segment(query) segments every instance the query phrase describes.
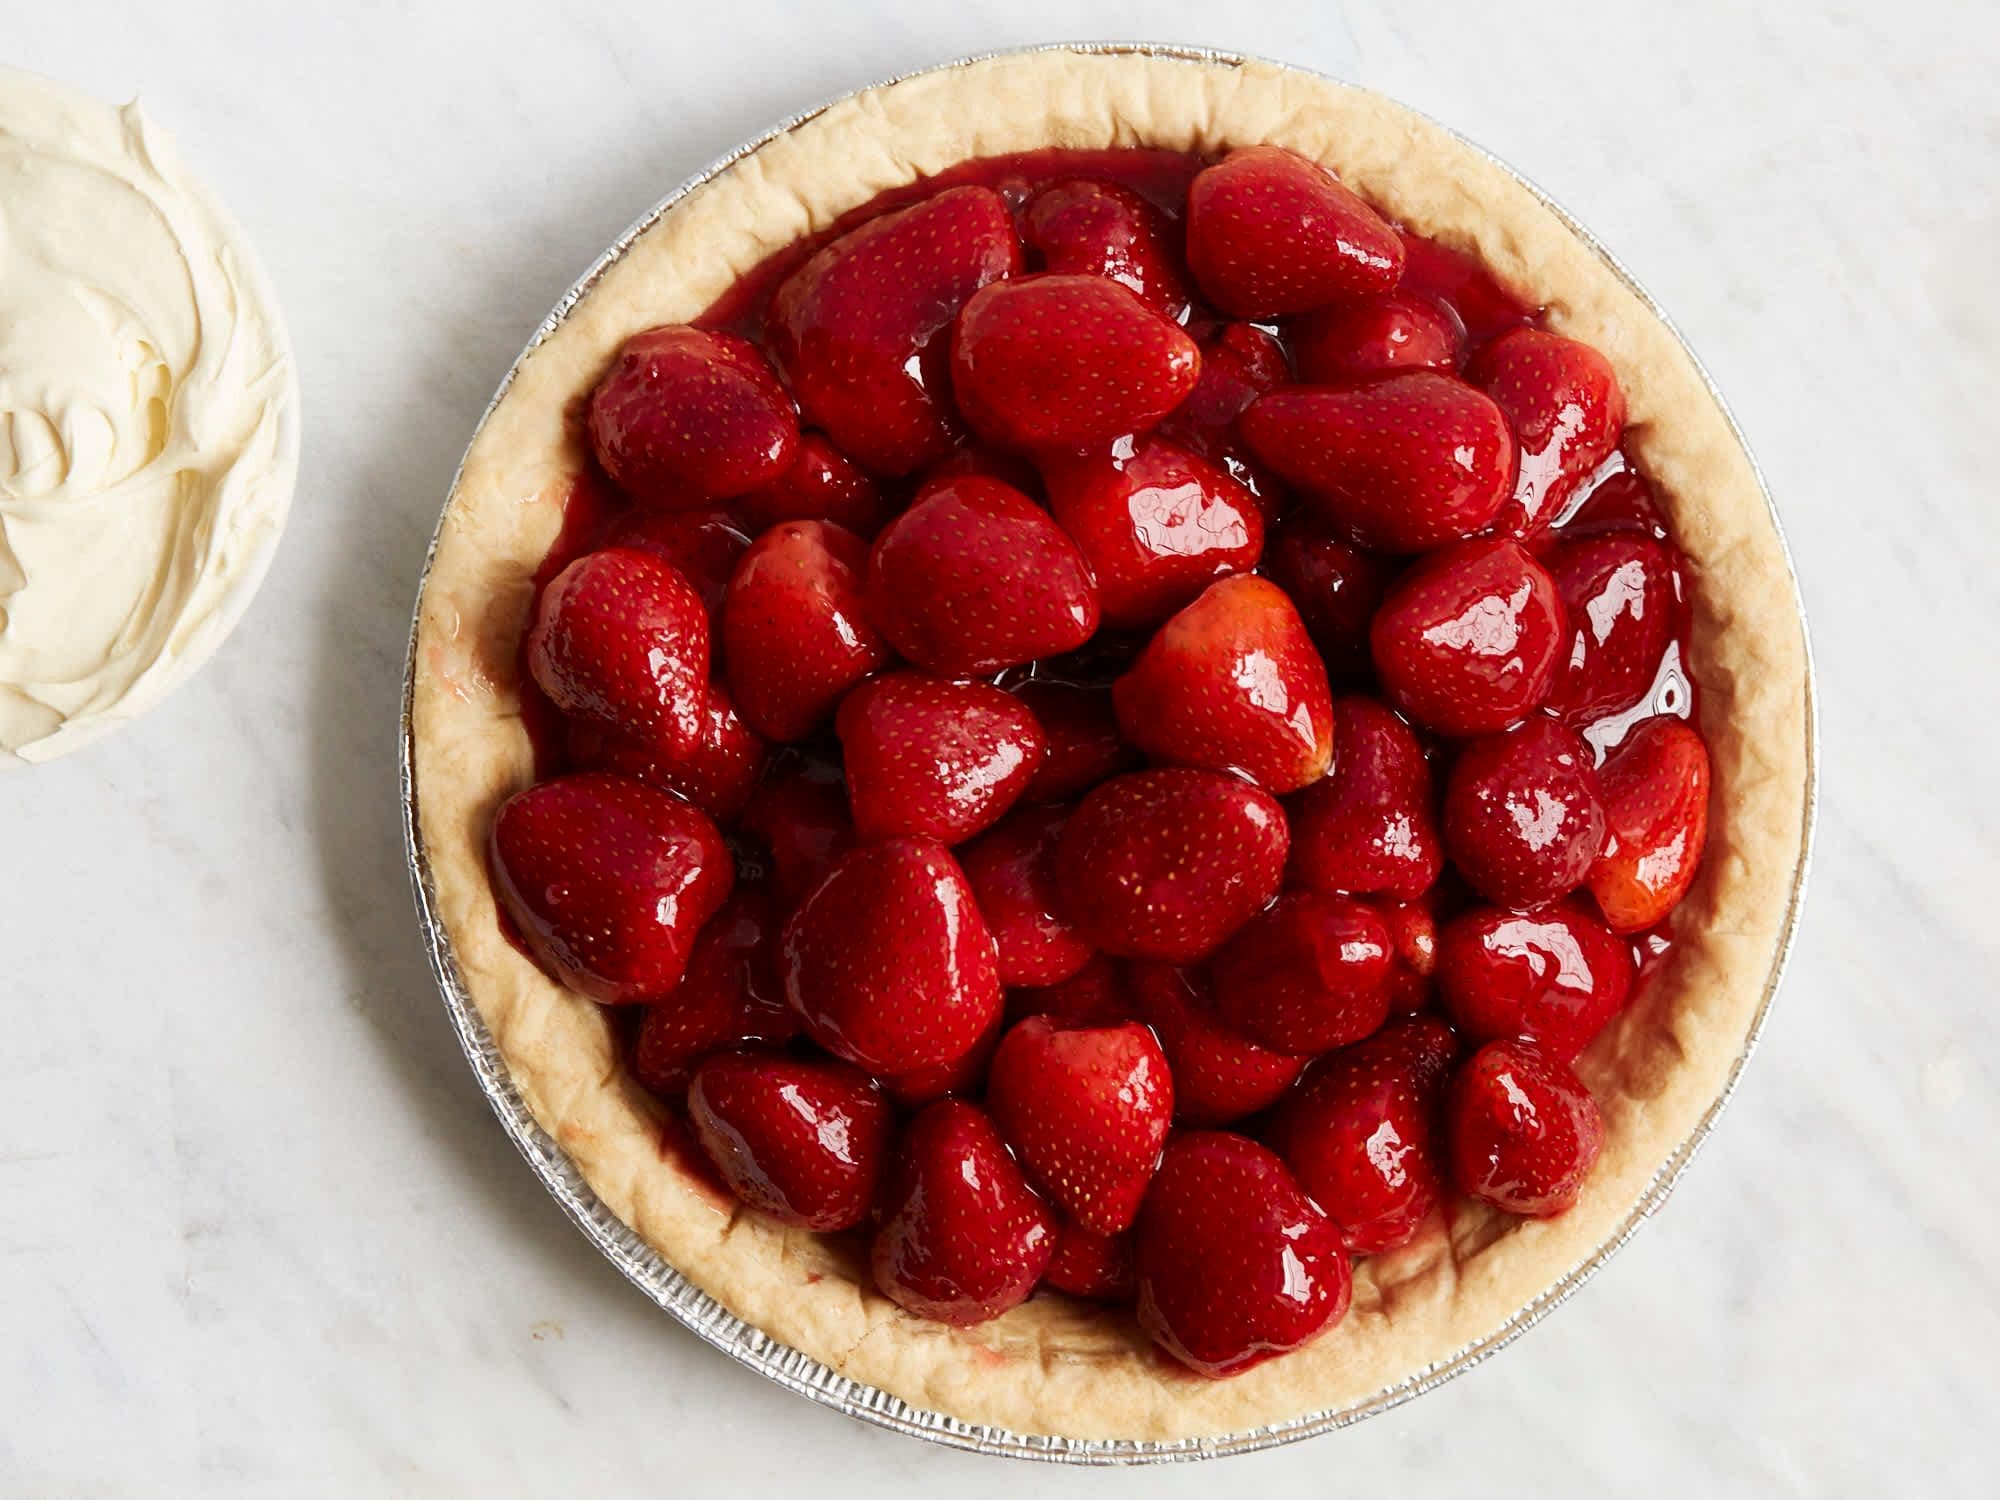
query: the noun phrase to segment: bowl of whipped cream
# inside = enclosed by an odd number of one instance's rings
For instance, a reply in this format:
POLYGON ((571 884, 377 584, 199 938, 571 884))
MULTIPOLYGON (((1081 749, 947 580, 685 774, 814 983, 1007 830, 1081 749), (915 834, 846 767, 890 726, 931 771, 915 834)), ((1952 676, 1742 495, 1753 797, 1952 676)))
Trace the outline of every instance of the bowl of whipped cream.
POLYGON ((298 463, 300 426, 297 373, 274 294, 251 248, 213 195, 183 168, 170 138, 135 103, 116 108, 26 72, 0 68, 0 770, 53 759, 104 735, 154 706, 209 658, 243 614, 269 566, 289 509, 298 463))

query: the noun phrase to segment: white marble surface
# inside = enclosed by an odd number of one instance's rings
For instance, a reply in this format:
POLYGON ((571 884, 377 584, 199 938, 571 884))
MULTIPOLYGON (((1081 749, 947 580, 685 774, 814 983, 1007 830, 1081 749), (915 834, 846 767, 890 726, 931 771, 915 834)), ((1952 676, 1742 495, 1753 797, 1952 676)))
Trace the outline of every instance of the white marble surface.
POLYGON ((110 97, 142 92, 261 245, 288 309, 306 393, 305 465, 290 535, 248 623, 199 679, 141 725, 70 761, 0 779, 0 1329, 0 1494, 651 1492, 742 1479, 855 1495, 934 1487, 994 1495, 1033 1477, 1064 1493, 1297 1485, 1317 1493, 1843 1494, 1990 1493, 2000 1320, 1996 982, 1995 621, 2000 542, 1991 453, 2000 393, 1998 23, 1988 4, 1511 6, 1394 0, 1276 5, 898 4, 556 5, 58 4, 5 6, 0 56, 110 97), (1785 510, 1816 626, 1825 736, 1821 854, 1790 984, 1725 1124, 1661 1217, 1575 1300, 1503 1356, 1415 1404, 1349 1432, 1228 1466, 1105 1476, 1031 1474, 866 1429, 781 1392, 696 1344, 600 1262, 515 1159, 458 1056, 419 953, 397 841, 393 766, 398 675, 422 545, 467 432, 527 330, 605 241, 687 171, 800 105, 896 71, 995 45, 1140 31, 1280 56, 1371 83, 1457 125, 1537 177, 1608 241, 1674 313, 1735 403, 1785 510))

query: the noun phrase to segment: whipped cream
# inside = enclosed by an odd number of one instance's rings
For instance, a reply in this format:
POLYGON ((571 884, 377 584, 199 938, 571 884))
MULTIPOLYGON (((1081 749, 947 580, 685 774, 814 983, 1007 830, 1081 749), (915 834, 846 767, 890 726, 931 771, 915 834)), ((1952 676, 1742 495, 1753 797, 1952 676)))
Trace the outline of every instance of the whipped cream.
POLYGON ((269 562, 289 504, 297 460, 297 385, 279 314, 248 249, 213 199, 182 170, 169 139, 134 103, 116 109, 29 74, 0 68, 0 766, 55 757, 154 704, 210 654, 242 612, 269 562))

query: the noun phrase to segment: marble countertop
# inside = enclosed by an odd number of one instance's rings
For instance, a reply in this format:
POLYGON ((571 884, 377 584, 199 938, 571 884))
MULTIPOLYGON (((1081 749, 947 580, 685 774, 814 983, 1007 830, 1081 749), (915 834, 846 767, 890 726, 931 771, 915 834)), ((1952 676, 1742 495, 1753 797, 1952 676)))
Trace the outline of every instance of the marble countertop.
POLYGON ((0 779, 0 928, 11 974, 0 1003, 0 1493, 41 1494, 654 1493, 738 1478, 854 1495, 910 1490, 1201 1493, 1220 1483, 1364 1496, 1495 1489, 1495 1473, 1544 1494, 1866 1495, 1984 1491, 1993 1481, 2000 1311, 2000 1052, 1994 619, 2000 538, 1991 453, 1999 400, 2000 13, 1947 0, 1807 7, 1569 3, 1524 9, 1400 0, 1132 9, 1084 0, 964 7, 905 4, 263 5, 74 0, 8 12, 4 58, 113 99, 141 93, 262 248, 302 361, 306 452, 291 530, 247 623, 196 681, 137 726, 67 761, 0 779), (711 1352, 651 1308, 572 1229, 501 1136, 459 1055, 420 953, 400 852, 393 782, 399 678, 413 586, 439 502, 469 430, 522 339, 582 267, 642 208, 713 155, 805 104, 910 67, 1001 45, 1133 31, 1282 57, 1374 85, 1457 126, 1534 176, 1604 238, 1673 313, 1735 405, 1784 510, 1815 625, 1824 729, 1821 849, 1791 978, 1733 1108, 1666 1210, 1570 1304, 1500 1357, 1417 1402, 1343 1434, 1217 1467, 1097 1476, 1025 1471, 870 1430, 790 1396, 711 1352))

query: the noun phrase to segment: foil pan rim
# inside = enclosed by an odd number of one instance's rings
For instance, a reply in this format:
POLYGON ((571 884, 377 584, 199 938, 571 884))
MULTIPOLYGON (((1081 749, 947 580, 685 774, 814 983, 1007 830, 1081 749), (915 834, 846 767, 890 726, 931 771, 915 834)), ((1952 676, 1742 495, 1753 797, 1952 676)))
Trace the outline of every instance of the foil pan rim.
MULTIPOLYGON (((1817 822, 1819 710, 1810 638, 1792 554, 1763 473, 1722 393, 1666 313, 1603 244, 1548 194, 1509 164, 1440 122, 1431 121, 1514 178, 1576 235, 1669 330, 1689 356, 1751 465, 1778 538, 1806 645, 1806 779, 1800 852, 1771 970, 1742 1048, 1714 1102, 1647 1186, 1628 1216, 1593 1252, 1491 1334, 1368 1398, 1264 1427, 1183 1440, 1082 1440, 970 1424, 850 1379, 733 1315, 681 1274, 600 1201, 575 1165, 529 1112, 463 983, 448 934, 438 917, 428 859, 419 833, 412 711, 421 602, 448 507, 463 475, 462 455, 424 558, 405 662, 398 777, 405 856, 429 963, 458 1039, 492 1110, 537 1177, 587 1238, 642 1292, 705 1342, 781 1386, 865 1422, 960 1450, 1037 1461, 1104 1467, 1179 1462, 1271 1449, 1349 1425, 1409 1401, 1496 1353, 1574 1294, 1660 1207, 1716 1125, 1756 1048, 1789 961, 1807 881, 1817 822)), ((896 75, 825 100, 734 147, 682 182, 629 225, 564 293, 513 361, 474 428, 475 441, 527 359, 635 241, 685 197, 757 150, 859 92, 1000 57, 1052 52, 1145 55, 1237 67, 1257 62, 1346 84, 1329 74, 1227 50, 1147 42, 1062 42, 984 52, 896 75)))

